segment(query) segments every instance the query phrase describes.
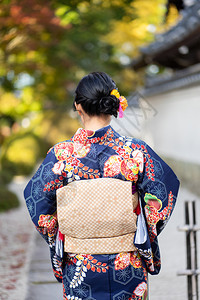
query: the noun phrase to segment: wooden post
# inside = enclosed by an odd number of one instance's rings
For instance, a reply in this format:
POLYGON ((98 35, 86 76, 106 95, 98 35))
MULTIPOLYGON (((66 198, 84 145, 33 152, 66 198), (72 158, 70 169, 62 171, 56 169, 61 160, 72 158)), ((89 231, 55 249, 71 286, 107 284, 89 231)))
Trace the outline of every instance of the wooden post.
POLYGON ((197 262, 197 238, 196 233, 200 228, 196 224, 195 205, 195 201, 189 201, 185 202, 185 221, 186 225, 182 227, 178 227, 180 231, 185 231, 186 233, 186 240, 187 262, 187 269, 183 271, 179 271, 177 275, 186 275, 187 277, 188 296, 188 300, 199 300, 198 291, 198 275, 200 274, 200 270, 198 269, 197 262))

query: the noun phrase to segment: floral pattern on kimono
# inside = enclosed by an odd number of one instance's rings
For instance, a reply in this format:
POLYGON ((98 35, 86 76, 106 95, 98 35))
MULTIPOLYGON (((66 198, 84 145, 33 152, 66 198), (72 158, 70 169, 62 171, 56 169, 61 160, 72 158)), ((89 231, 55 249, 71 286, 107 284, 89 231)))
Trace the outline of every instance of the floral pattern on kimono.
POLYGON ((57 144, 49 150, 45 159, 25 188, 24 194, 29 213, 36 228, 49 245, 53 270, 57 280, 63 283, 63 299, 140 299, 147 299, 147 272, 154 274, 159 273, 161 262, 158 241, 157 237, 163 229, 171 215, 175 205, 179 184, 177 177, 171 169, 146 143, 138 139, 120 135, 109 125, 96 131, 92 131, 79 128, 71 139, 57 144), (75 180, 95 179, 102 177, 111 177, 132 182, 133 192, 138 190, 140 201, 135 211, 138 215, 136 235, 134 241, 137 251, 129 253, 121 253, 110 255, 64 254, 64 258, 56 251, 60 235, 56 212, 56 190, 75 180))

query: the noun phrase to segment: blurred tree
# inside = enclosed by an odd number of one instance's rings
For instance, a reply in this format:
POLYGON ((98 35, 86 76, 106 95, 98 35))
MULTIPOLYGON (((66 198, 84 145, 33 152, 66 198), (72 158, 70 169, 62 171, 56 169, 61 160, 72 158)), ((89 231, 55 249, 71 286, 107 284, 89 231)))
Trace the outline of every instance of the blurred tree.
MULTIPOLYGON (((2 0, 0 6, 0 58, 1 62, 0 77, 1 94, 5 92, 14 94, 14 98, 20 99, 15 115, 20 118, 30 111, 38 111, 45 108, 66 107, 70 102, 76 84, 85 73, 96 70, 103 70, 112 76, 122 88, 123 66, 128 64, 140 45, 153 39, 155 28, 161 23, 166 10, 165 0, 154 0, 154 6, 150 1, 144 0, 113 0, 109 1, 103 0, 90 0, 74 1, 56 0, 52 1, 28 0, 2 0)), ((131 86, 126 84, 126 89, 130 90, 131 86)), ((134 77, 129 75, 132 81, 134 77)))
MULTIPOLYGON (((155 32, 160 26, 166 11, 166 0, 154 0, 154 4, 147 0, 67 0, 56 0, 52 1, 46 0, 2 0, 0 4, 0 122, 1 129, 0 136, 0 143, 6 146, 2 151, 5 159, 5 153, 13 153, 7 147, 13 144, 10 140, 9 135, 14 135, 15 140, 18 133, 20 141, 22 141, 21 131, 23 127, 28 129, 23 129, 25 133, 31 130, 32 134, 40 136, 48 145, 51 141, 41 131, 43 127, 41 122, 47 122, 48 116, 55 128, 59 124, 55 120, 57 115, 71 107, 74 89, 78 81, 87 73, 91 71, 102 70, 110 74, 116 82, 121 92, 125 94, 134 89, 134 85, 141 83, 141 76, 126 68, 139 46, 152 40, 155 32), (42 113, 45 111, 51 111, 51 113, 42 113), (55 115, 52 117, 52 110, 55 115), (34 121, 35 117, 38 122, 34 121)), ((66 114, 62 114, 65 121, 66 114)), ((32 142, 35 143, 37 139, 32 142)))
MULTIPOLYGON (((35 151, 33 156, 30 151, 30 144, 32 150, 41 148, 45 141, 47 147, 57 139, 59 130, 64 137, 64 128, 67 138, 73 131, 70 125, 66 130, 66 118, 72 120, 65 114, 60 114, 71 105, 72 95, 76 84, 86 73, 96 70, 103 70, 112 75, 120 70, 119 63, 113 58, 114 48, 109 42, 104 41, 102 37, 109 31, 112 18, 121 19, 126 12, 125 7, 132 1, 124 1, 124 10, 120 5, 122 1, 110 1, 109 5, 106 1, 71 1, 67 1, 29 0, 2 0, 0 6, 0 59, 1 63, 0 74, 0 122, 1 130, 0 134, 1 150, 1 168, 13 174, 22 174, 32 170, 36 161, 43 151, 35 151), (61 115, 65 122, 57 122, 61 115)), ((0 182, 10 179, 10 176, 3 176, 4 171, 0 170, 0 182)), ((78 122, 69 122, 76 128, 78 122)))
MULTIPOLYGON (((0 59, 1 63, 0 74, 0 124, 2 128, 0 136, 1 142, 10 135, 20 129, 20 122, 27 116, 31 118, 39 111, 47 109, 67 109, 71 104, 72 95, 76 84, 86 73, 96 70, 103 70, 112 75, 117 74, 116 78, 120 81, 119 73, 121 69, 120 63, 115 59, 115 50, 109 41, 107 43, 103 38, 111 29, 111 21, 113 18, 118 20, 122 19, 126 14, 131 18, 132 12, 127 11, 127 7, 132 1, 128 0, 124 1, 68 1, 55 1, 23 0, 19 1, 13 0, 3 0, 0 5, 0 59)), ((26 120, 22 123, 27 127, 29 122, 26 120)))
POLYGON ((123 56, 127 55, 130 59, 137 55, 140 47, 151 42, 155 39, 155 34, 164 31, 169 27, 173 25, 173 23, 177 21, 178 15, 177 10, 175 14, 173 5, 171 7, 167 0, 155 0, 151 1, 145 0, 136 0, 132 1, 127 9, 134 13, 135 19, 131 16, 125 15, 121 20, 112 19, 112 28, 114 29, 105 36, 105 40, 110 42, 115 48, 115 51, 118 51, 118 55, 122 57, 123 62, 123 56), (165 19, 166 11, 168 15, 168 20, 167 25, 165 19))
POLYGON ((170 12, 170 6, 172 5, 176 7, 177 11, 182 11, 185 7, 184 0, 168 0, 167 2, 167 6, 166 17, 170 12))
POLYGON ((105 1, 70 1, 66 6, 66 1, 52 1, 24 0, 18 1, 12 0, 10 1, 2 1, 0 8, 0 27, 1 31, 0 36, 0 57, 2 65, 0 74, 1 78, 1 85, 5 91, 18 91, 18 96, 23 104, 22 114, 24 114, 32 102, 37 102, 39 103, 30 109, 41 109, 41 101, 45 108, 52 105, 51 102, 64 103, 71 94, 74 88, 74 82, 77 82, 85 73, 95 69, 104 69, 108 72, 113 74, 120 66, 112 58, 114 50, 111 44, 102 40, 102 37, 109 31, 110 23, 113 18, 120 19, 127 13, 125 7, 132 1, 124 1, 124 10, 120 5, 123 1, 111 1, 108 6, 105 1), (23 92, 26 86, 29 86, 29 95, 32 95, 31 103, 27 104, 23 92))

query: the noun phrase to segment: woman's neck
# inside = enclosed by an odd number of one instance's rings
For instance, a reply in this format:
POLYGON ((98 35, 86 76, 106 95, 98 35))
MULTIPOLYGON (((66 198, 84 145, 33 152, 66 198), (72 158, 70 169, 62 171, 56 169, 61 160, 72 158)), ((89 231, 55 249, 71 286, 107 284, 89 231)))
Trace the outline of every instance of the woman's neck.
POLYGON ((91 130, 95 131, 99 129, 109 125, 111 120, 111 117, 110 116, 106 116, 106 118, 102 118, 98 116, 93 116, 95 117, 91 117, 86 120, 84 120, 83 124, 85 129, 87 130, 91 130))

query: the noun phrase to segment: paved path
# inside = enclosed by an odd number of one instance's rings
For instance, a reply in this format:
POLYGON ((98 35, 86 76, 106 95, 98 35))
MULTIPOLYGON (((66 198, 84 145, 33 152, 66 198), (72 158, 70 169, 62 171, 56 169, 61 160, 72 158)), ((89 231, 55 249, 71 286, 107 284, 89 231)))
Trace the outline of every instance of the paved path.
MULTIPOLYGON (((0 300, 62 300, 62 285, 57 282, 53 275, 50 262, 49 254, 49 250, 45 242, 35 230, 29 218, 28 213, 23 200, 22 193, 24 186, 24 182, 17 180, 12 184, 11 188, 15 190, 21 198, 23 204, 20 209, 14 210, 4 214, 0 214, 0 300)), ((150 280, 150 300, 183 300, 187 299, 186 285, 186 277, 177 277, 177 271, 185 269, 186 263, 185 233, 177 231, 177 226, 184 225, 184 201, 189 200, 196 200, 197 206, 197 214, 200 212, 200 199, 186 190, 181 188, 176 208, 170 221, 166 228, 160 237, 160 243, 162 258, 162 270, 160 274, 156 276, 149 276, 150 280)), ((198 232, 198 248, 200 251, 200 235, 198 232)), ((200 252, 199 255, 199 267, 200 265, 200 252)), ((200 221, 197 216, 198 225, 200 221)))
POLYGON ((27 294, 25 300, 56 300, 62 299, 62 284, 57 282, 54 276, 52 271, 49 252, 49 248, 46 243, 40 235, 36 232, 34 239, 35 243, 34 247, 30 266, 30 270, 28 280, 28 287, 27 294))
POLYGON ((27 210, 24 204, 22 193, 24 185, 24 180, 19 178, 12 183, 11 189, 16 192, 18 196, 22 203, 20 208, 11 210, 8 212, 0 214, 0 300, 23 300, 26 294, 28 273, 29 271, 29 263, 31 255, 31 250, 33 246, 33 235, 34 229, 30 221, 27 210))

